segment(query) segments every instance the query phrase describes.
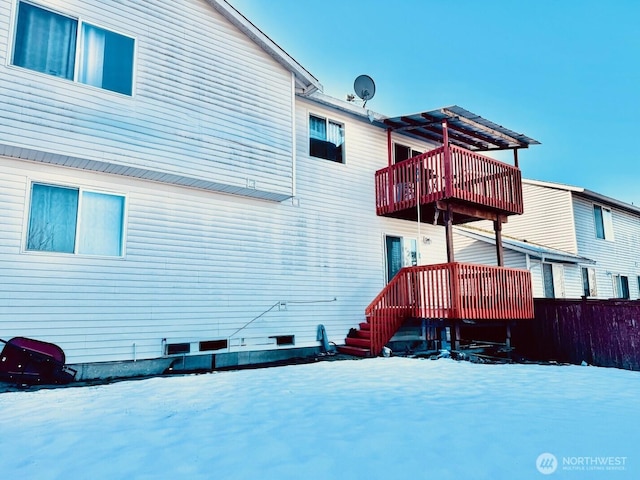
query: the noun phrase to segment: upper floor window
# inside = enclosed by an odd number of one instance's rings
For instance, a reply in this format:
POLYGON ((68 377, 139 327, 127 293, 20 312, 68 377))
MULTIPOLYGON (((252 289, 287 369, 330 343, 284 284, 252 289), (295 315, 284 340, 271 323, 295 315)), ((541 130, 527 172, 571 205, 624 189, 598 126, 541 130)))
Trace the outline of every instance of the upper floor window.
POLYGON ((132 95, 134 52, 134 39, 95 26, 20 0, 18 4, 18 11, 12 64, 54 76, 71 80, 127 95, 132 95))
POLYGON ((326 159, 339 163, 344 163, 344 144, 345 140, 344 125, 330 120, 313 115, 309 115, 309 122, 310 150, 310 156, 326 159))
POLYGON ((398 163, 407 160, 416 156, 420 155, 422 152, 417 151, 408 146, 397 143, 394 143, 394 163, 398 163))
POLYGON ((36 183, 32 183, 31 197, 26 245, 26 250, 92 255, 123 256, 124 209, 125 201, 123 196, 96 192, 82 189, 36 183))
POLYGON ((613 224, 612 217, 612 213, 610 209, 598 205, 594 205, 594 217, 596 233, 596 237, 601 239, 612 240, 614 239, 613 224))

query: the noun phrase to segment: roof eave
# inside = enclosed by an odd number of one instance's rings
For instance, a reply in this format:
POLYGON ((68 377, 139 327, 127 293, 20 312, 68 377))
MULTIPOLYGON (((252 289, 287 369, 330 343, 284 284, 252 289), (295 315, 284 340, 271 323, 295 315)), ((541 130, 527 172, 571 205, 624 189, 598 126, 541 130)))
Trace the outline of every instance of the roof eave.
POLYGON ((552 182, 527 179, 522 179, 523 184, 527 184, 537 186, 569 192, 572 194, 585 199, 606 205, 613 206, 620 209, 637 216, 640 216, 640 207, 622 201, 584 188, 570 185, 552 182))
MULTIPOLYGON (((542 260, 551 260, 564 263, 579 264, 597 264, 594 260, 567 252, 560 251, 539 245, 520 245, 527 242, 520 240, 516 240, 519 244, 514 243, 503 237, 503 245, 505 249, 511 250, 520 253, 529 255, 534 258, 542 260)), ((495 238, 491 237, 488 232, 483 230, 471 231, 463 227, 454 227, 457 233, 462 235, 491 245, 495 245, 495 238)))
POLYGON ((302 95, 309 95, 316 91, 322 91, 322 86, 318 80, 292 57, 236 9, 224 0, 206 0, 213 8, 227 19, 231 23, 265 51, 280 64, 294 75, 296 86, 296 93, 302 95))
POLYGON ((516 132, 490 121, 459 106, 455 105, 434 110, 387 118, 382 121, 389 129, 411 135, 422 135, 429 134, 442 143, 443 134, 437 132, 445 120, 448 124, 449 140, 452 144, 474 151, 514 150, 527 148, 531 145, 537 145, 541 143, 523 134, 516 132))

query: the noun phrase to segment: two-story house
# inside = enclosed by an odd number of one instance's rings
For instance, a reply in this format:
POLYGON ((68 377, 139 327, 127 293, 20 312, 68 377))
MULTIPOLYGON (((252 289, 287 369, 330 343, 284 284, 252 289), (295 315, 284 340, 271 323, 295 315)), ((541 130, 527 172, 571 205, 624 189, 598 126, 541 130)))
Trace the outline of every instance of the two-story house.
MULTIPOLYGON (((531 270, 535 295, 539 297, 574 298, 584 297, 606 299, 610 298, 631 299, 640 299, 640 208, 584 188, 556 183, 524 179, 523 184, 523 197, 525 212, 522 216, 512 218, 504 225, 503 232, 510 238, 512 243, 527 248, 541 250, 538 254, 522 251, 518 253, 513 248, 513 265, 525 264, 531 270)), ((487 243, 491 242, 487 223, 478 222, 458 231, 467 240, 461 240, 459 256, 468 261, 477 260, 482 251, 488 248, 487 243)))
MULTIPOLYGON (((267 361, 319 351, 318 332, 327 332, 329 342, 342 343, 349 329, 365 321, 365 309, 401 269, 407 276, 413 267, 445 263, 433 272, 431 314, 471 311, 486 316, 492 309, 471 302, 479 273, 450 262, 451 226, 479 213, 497 223, 521 209, 520 170, 468 150, 519 149, 537 142, 457 108, 425 112, 416 119, 387 119, 354 104, 324 96, 317 79, 224 0, 203 0, 132 2, 81 0, 0 0, 0 219, 3 225, 0 241, 0 337, 27 336, 59 344, 84 378, 179 369, 206 369, 267 361)), ((527 299, 527 277, 520 271, 482 270, 483 282, 518 282, 527 299)), ((528 302, 518 305, 504 298, 500 315, 531 315, 528 302)), ((377 350, 394 331, 379 332, 373 328, 377 350)), ((421 306, 414 289, 401 308, 421 306)))

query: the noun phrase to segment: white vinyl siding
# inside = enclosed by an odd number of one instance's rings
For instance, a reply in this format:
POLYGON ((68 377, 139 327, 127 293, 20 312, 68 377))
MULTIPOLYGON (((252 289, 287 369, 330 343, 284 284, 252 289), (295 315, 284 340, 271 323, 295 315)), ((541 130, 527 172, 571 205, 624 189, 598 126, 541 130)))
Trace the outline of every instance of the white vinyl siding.
MULTIPOLYGON (((32 160, 191 186, 273 200, 282 200, 293 195, 292 113, 293 89, 291 73, 205 2, 198 0, 185 1, 151 0, 144 3, 86 0, 55 1, 55 7, 88 23, 136 39, 135 96, 116 95, 111 92, 13 66, 7 53, 14 29, 11 19, 16 2, 0 0, 0 51, 7 66, 0 66, 0 89, 11 92, 11 101, 0 104, 0 152, 32 160)), ((52 7, 54 2, 42 0, 43 6, 52 7)))
MULTIPOLYGON (((602 231, 608 239, 613 239, 615 234, 615 241, 598 239, 593 200, 588 195, 558 187, 546 186, 523 180, 524 214, 520 216, 510 216, 508 222, 503 225, 503 234, 524 240, 573 253, 594 261, 592 278, 597 286, 595 298, 613 298, 614 294, 612 277, 614 273, 625 275, 631 278, 640 274, 640 216, 612 205, 601 203, 595 204, 605 212, 602 216, 602 231)), ((568 298, 578 298, 584 294, 581 269, 577 269, 575 274, 566 267, 565 272, 566 294, 568 298)), ((635 298, 636 293, 640 291, 636 282, 629 281, 630 298, 635 298)), ((474 222, 473 226, 491 231, 493 226, 488 222, 474 222)), ((534 290, 538 296, 543 293, 534 281, 534 290)), ((537 284, 541 285, 541 276, 537 284)), ((486 258, 492 257, 490 252, 486 258)))
MULTIPOLYGON (((229 338, 229 351, 237 352, 288 347, 277 345, 277 337, 295 335, 295 347, 317 346, 317 325, 324 324, 331 341, 342 342, 349 328, 364 320, 364 310, 384 286, 384 234, 419 239, 417 223, 378 217, 375 213, 374 172, 386 164, 386 133, 369 125, 369 121, 338 115, 336 119, 358 134, 350 146, 350 161, 345 166, 310 158, 305 141, 309 105, 324 115, 330 113, 302 99, 298 108, 298 193, 296 201, 277 203, 128 178, 62 168, 0 157, 0 199, 3 205, 0 215, 4 227, 0 233, 0 253, 3 263, 0 291, 3 337, 23 335, 57 343, 65 350, 69 363, 154 358, 163 355, 162 341, 191 344, 191 354, 198 353, 198 343, 229 338), (85 190, 122 192, 127 198, 126 255, 122 258, 24 253, 22 247, 28 222, 29 179, 37 177, 40 182, 56 185, 81 185, 85 190)), ((420 227, 422 241, 418 242, 424 263, 446 262, 444 228, 423 223, 420 227)))
POLYGON ((615 241, 606 241, 597 238, 594 217, 594 205, 591 200, 574 195, 573 201, 575 216, 577 241, 580 255, 597 261, 594 266, 597 288, 597 298, 616 298, 612 275, 623 275, 629 278, 630 298, 638 298, 638 286, 632 279, 640 274, 640 220, 640 216, 617 208, 613 206, 607 206, 611 213, 612 228, 615 232, 615 241))
MULTIPOLYGON (((548 264, 550 278, 554 283, 554 297, 559 298, 580 298, 582 294, 582 284, 581 269, 579 265, 568 263, 564 264, 549 262, 548 264)), ((462 262, 492 265, 497 265, 495 246, 482 241, 476 240, 454 232, 455 260, 462 262)), ((532 277, 533 294, 535 298, 543 298, 545 294, 542 262, 538 259, 530 257, 527 261, 527 254, 517 252, 504 247, 505 267, 512 268, 530 269, 532 277)))
MULTIPOLYGON (((454 238, 455 260, 459 262, 481 264, 497 266, 497 254, 495 245, 489 244, 485 242, 473 239, 454 231, 454 238)), ((514 268, 526 268, 526 258, 524 254, 505 248, 503 250, 505 267, 514 268)))
MULTIPOLYGON (((523 184, 523 198, 524 214, 510 216, 507 223, 503 224, 503 234, 519 239, 576 254, 579 252, 576 241, 575 225, 571 199, 571 192, 528 183, 524 179, 523 184)), ((473 225, 488 231, 493 231, 492 222, 474 222, 473 225)))

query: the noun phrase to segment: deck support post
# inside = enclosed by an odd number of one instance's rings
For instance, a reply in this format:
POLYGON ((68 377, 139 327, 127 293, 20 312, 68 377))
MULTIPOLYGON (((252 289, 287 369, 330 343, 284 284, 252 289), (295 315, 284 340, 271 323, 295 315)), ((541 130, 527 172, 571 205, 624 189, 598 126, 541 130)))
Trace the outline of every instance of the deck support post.
POLYGON ((389 127, 387 130, 388 156, 388 165, 390 168, 393 164, 393 160, 392 137, 392 131, 389 127))
POLYGON ((451 351, 458 351, 460 347, 460 325, 458 321, 454 320, 451 327, 451 351))
POLYGON ((508 321, 506 325, 506 341, 505 341, 507 352, 507 356, 510 360, 512 358, 511 343, 511 336, 512 332, 511 330, 512 322, 508 321))
POLYGON ((514 153, 514 166, 519 169, 518 149, 516 147, 513 151, 514 153))
POLYGON ((448 125, 446 120, 442 120, 442 132, 443 140, 442 140, 444 149, 443 153, 444 171, 444 197, 447 198, 451 197, 453 193, 453 175, 451 161, 451 154, 449 146, 448 125))
POLYGON ((392 168, 392 132, 390 128, 387 129, 388 157, 388 176, 387 180, 388 194, 388 202, 393 212, 394 206, 396 198, 395 191, 395 187, 394 174, 392 168))
POLYGON ((497 265, 503 268, 504 264, 504 253, 502 241, 502 220, 503 219, 499 218, 493 222, 494 224, 495 240, 497 259, 497 265))
POLYGON ((453 213, 449 204, 444 212, 445 234, 447 253, 447 259, 448 263, 453 263, 455 260, 453 240, 453 213))

